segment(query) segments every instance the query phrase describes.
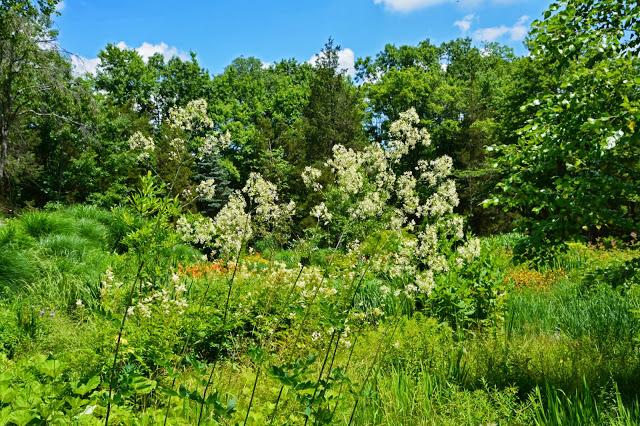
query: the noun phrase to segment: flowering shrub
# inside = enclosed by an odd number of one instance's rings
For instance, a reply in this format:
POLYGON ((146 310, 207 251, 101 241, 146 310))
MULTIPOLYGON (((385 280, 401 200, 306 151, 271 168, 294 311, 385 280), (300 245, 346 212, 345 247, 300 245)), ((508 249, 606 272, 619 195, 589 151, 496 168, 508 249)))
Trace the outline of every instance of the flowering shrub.
POLYGON ((413 297, 419 294, 429 297, 435 286, 434 276, 469 265, 480 253, 479 240, 465 238, 463 219, 452 212, 459 203, 455 183, 450 177, 452 170, 451 157, 443 156, 431 160, 421 159, 413 171, 397 172, 396 165, 417 146, 429 147, 430 137, 426 129, 416 127, 420 121, 414 109, 410 109, 400 115, 400 119, 390 125, 389 140, 384 146, 372 145, 360 152, 337 145, 333 148, 333 155, 325 164, 325 188, 317 182, 321 176, 320 170, 306 168, 302 179, 309 188, 321 193, 323 200, 311 209, 310 216, 316 218, 318 227, 328 240, 335 242, 345 239, 347 243, 353 243, 379 232, 391 245, 375 254, 373 269, 398 285, 404 296, 413 297))

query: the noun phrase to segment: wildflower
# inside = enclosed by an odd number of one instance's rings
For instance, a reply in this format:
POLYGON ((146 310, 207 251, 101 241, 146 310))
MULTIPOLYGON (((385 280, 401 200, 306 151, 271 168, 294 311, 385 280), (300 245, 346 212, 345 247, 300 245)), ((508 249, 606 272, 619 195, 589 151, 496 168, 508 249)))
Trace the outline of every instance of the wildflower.
POLYGON ((463 245, 458 247, 456 251, 459 257, 457 260, 458 264, 459 265, 470 262, 476 258, 480 255, 480 240, 476 238, 472 238, 463 245))
POLYGON ((200 182, 196 188, 196 192, 200 198, 204 201, 213 201, 215 197, 215 191, 216 189, 215 180, 211 178, 204 180, 200 182))
POLYGON ((314 207, 311 211, 311 216, 316 217, 319 222, 323 222, 327 226, 331 220, 333 216, 328 210, 324 202, 322 202, 314 207))
POLYGON ((364 177, 359 168, 363 162, 363 158, 355 151, 347 148, 337 143, 333 148, 333 157, 326 162, 327 166, 331 168, 336 175, 336 179, 339 186, 344 193, 351 194, 357 194, 361 189, 364 183, 364 177))
POLYGON ((222 150, 230 146, 231 144, 231 136, 229 132, 227 132, 220 134, 207 135, 203 143, 198 150, 198 159, 202 161, 209 157, 209 156, 218 154, 222 150))
POLYGON ((399 119, 391 124, 389 131, 390 140, 387 143, 388 147, 387 152, 387 157, 392 161, 397 163, 405 155, 418 145, 429 146, 431 142, 429 133, 424 129, 419 129, 414 126, 419 123, 419 118, 416 109, 412 108, 400 114, 399 119))
POLYGON ((420 172, 419 175, 420 180, 425 182, 430 186, 435 186, 440 181, 451 175, 453 164, 451 157, 445 155, 429 162, 425 160, 419 160, 416 169, 420 172))
POLYGON ((321 176, 322 172, 318 169, 308 166, 307 165, 301 175, 304 183, 307 187, 311 188, 317 192, 322 190, 322 185, 317 181, 321 176))
POLYGON ((459 199, 457 193, 455 182, 452 180, 447 180, 440 185, 435 193, 425 202, 424 206, 421 206, 420 213, 427 216, 434 217, 452 213, 454 208, 459 205, 459 199))
POLYGON ((431 294, 435 286, 434 276, 432 270, 428 270, 416 276, 416 283, 415 281, 416 286, 420 291, 428 296, 431 294))
POLYGON ((130 149, 133 151, 139 151, 138 160, 143 161, 149 159, 151 154, 155 151, 155 144, 153 140, 144 136, 141 132, 138 131, 131 136, 128 141, 130 149))
MULTIPOLYGON (((150 308, 147 305, 140 303, 139 302, 137 306, 139 313, 140 311, 140 315, 144 317, 149 318, 151 317, 151 312, 150 308)), ((133 315, 133 311, 132 310, 131 314, 128 313, 128 315, 133 315)))
POLYGON ((178 282, 180 279, 179 275, 174 272, 174 274, 173 272, 171 278, 174 283, 178 283, 178 282))
POLYGON ((365 195, 364 199, 363 199, 350 209, 352 218, 357 219, 364 219, 377 216, 381 213, 385 205, 386 198, 384 200, 379 191, 375 191, 365 195))
POLYGON ((246 203, 243 197, 237 192, 232 194, 227 203, 218 213, 211 225, 216 236, 215 241, 215 245, 224 255, 232 255, 238 252, 242 244, 250 238, 253 232, 251 225, 251 215, 245 212, 246 203))
POLYGON ((287 204, 280 204, 278 201, 279 198, 276 185, 266 180, 259 173, 251 173, 247 181, 243 190, 252 200, 255 205, 255 212, 256 220, 263 224, 276 225, 281 225, 291 218, 295 210, 295 204, 292 200, 287 204))
POLYGON ((174 160, 174 161, 179 159, 180 158, 180 154, 185 150, 185 141, 179 138, 173 138, 169 143, 169 155, 170 159, 174 160))
POLYGON ((199 128, 211 128, 213 125, 213 121, 207 116, 207 101, 204 99, 197 99, 189 102, 185 107, 177 108, 171 108, 169 115, 169 124, 173 127, 188 131, 195 130, 199 128))
POLYGON ((416 185, 417 183, 411 172, 406 172, 397 179, 397 194, 398 198, 402 203, 402 208, 405 212, 410 214, 416 211, 419 205, 420 201, 416 191, 416 185))
POLYGON ((78 309, 80 309, 84 308, 84 305, 81 299, 77 299, 75 304, 78 309))
POLYGON ((312 341, 316 341, 320 339, 321 337, 321 333, 317 331, 314 331, 311 336, 312 340, 312 341))
POLYGON ((411 295, 417 292, 418 288, 418 287, 413 284, 407 284, 405 287, 405 292, 407 295, 411 295))

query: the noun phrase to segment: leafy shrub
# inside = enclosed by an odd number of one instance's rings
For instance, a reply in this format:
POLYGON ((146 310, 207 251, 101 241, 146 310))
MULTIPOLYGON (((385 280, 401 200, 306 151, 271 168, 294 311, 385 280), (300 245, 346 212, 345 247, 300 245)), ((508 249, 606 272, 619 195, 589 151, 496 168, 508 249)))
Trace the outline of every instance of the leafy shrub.
POLYGON ((479 325, 493 323, 502 319, 504 303, 511 283, 505 279, 504 259, 499 258, 488 251, 486 244, 482 249, 480 257, 463 268, 454 270, 436 279, 436 286, 427 300, 427 305, 435 314, 439 318, 455 327, 460 327, 464 328, 471 325, 479 325))
POLYGON ((630 289, 633 285, 640 285, 640 257, 638 257, 627 261, 614 263, 614 264, 599 268, 586 274, 582 281, 582 285, 587 288, 591 288, 603 285, 608 286, 626 291, 630 289))

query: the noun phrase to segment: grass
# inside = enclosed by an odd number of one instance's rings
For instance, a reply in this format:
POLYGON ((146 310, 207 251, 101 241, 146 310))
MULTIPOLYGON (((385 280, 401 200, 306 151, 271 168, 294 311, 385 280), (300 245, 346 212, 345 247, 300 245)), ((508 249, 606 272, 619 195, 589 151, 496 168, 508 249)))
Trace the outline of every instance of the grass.
MULTIPOLYGON (((148 317, 135 315, 126 322, 120 354, 112 424, 162 424, 169 395, 173 395, 168 411, 177 424, 194 424, 199 417, 200 396, 213 362, 217 363, 211 391, 217 405, 206 406, 210 417, 216 415, 222 424, 242 424, 253 396, 248 424, 268 424, 281 384, 269 367, 318 355, 307 367, 300 367, 298 388, 285 386, 274 424, 303 424, 305 409, 331 412, 333 424, 348 424, 356 398, 359 402, 351 424, 364 425, 562 425, 585 424, 631 425, 640 422, 638 400, 640 385, 640 317, 640 293, 633 284, 619 286, 605 281, 620 274, 598 274, 597 284, 590 278, 598 268, 611 268, 637 256, 637 250, 607 250, 575 244, 544 270, 511 263, 511 249, 521 237, 507 234, 483 239, 482 246, 489 278, 503 280, 507 291, 492 320, 463 328, 439 319, 430 308, 391 303, 381 290, 384 280, 367 274, 354 299, 359 310, 379 313, 350 323, 351 333, 341 338, 335 352, 326 350, 335 302, 323 296, 311 302, 313 286, 340 289, 352 281, 345 272, 353 260, 332 250, 317 250, 301 273, 299 251, 269 249, 269 254, 246 253, 232 289, 228 322, 221 322, 231 265, 201 261, 199 251, 179 243, 160 253, 156 267, 161 281, 151 275, 140 280, 147 292, 172 301, 173 293, 161 293, 177 271, 189 297, 184 312, 173 304, 153 305, 148 317), (316 384, 326 352, 331 366, 320 386, 316 384), (322 279, 322 268, 335 256, 330 275, 322 279), (300 287, 291 286, 299 272, 300 287), (173 378, 180 386, 169 392, 173 378), (184 343, 187 356, 180 356, 184 343), (282 295, 295 294, 291 301, 282 295)), ((122 237, 139 219, 129 218, 123 223, 124 211, 107 211, 87 206, 76 206, 28 213, 0 224, 0 284, 6 296, 0 306, 0 424, 67 421, 104 416, 105 387, 127 286, 135 273, 135 264, 121 243, 122 237), (111 267, 117 278, 107 283, 112 289, 105 294, 106 269, 111 267), (92 417, 80 414, 95 405, 92 417)), ((446 284, 454 287, 463 277, 450 276, 446 284)))

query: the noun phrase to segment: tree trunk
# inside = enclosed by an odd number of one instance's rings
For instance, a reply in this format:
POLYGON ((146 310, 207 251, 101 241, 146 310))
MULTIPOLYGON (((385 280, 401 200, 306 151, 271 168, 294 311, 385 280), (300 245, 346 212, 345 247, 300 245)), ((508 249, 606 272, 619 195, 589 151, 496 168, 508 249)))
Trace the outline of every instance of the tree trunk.
POLYGON ((4 179, 6 174, 5 169, 8 158, 8 146, 9 132, 6 123, 2 123, 0 130, 0 182, 4 179))

